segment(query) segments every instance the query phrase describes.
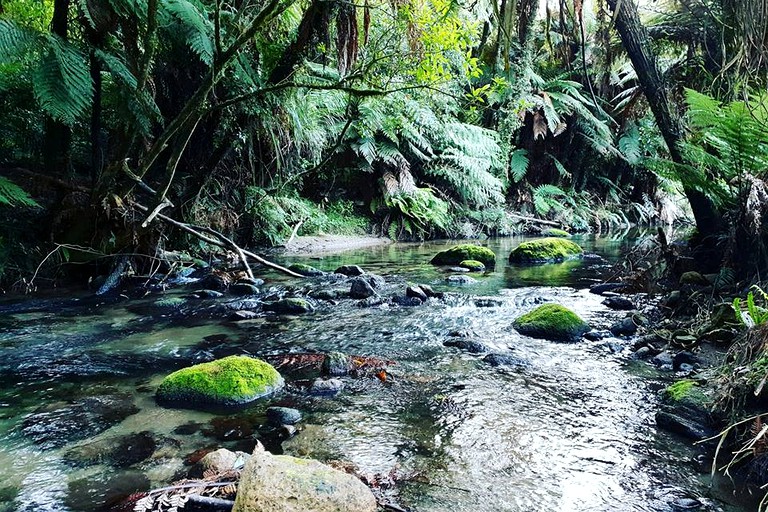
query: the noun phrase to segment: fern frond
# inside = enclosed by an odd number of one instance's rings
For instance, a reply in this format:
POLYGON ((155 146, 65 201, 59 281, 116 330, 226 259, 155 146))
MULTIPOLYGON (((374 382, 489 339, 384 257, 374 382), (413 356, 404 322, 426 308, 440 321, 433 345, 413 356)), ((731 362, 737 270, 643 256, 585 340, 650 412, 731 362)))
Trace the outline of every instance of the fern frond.
POLYGON ((214 46, 212 38, 213 30, 213 26, 210 21, 192 1, 188 0, 163 0, 162 5, 165 13, 169 15, 178 25, 183 32, 185 40, 188 45, 193 52, 198 55, 203 62, 208 65, 212 65, 214 53, 214 46))
POLYGON ((42 108, 52 117, 67 124, 73 124, 86 113, 91 103, 93 90, 86 57, 72 45, 61 40, 55 36, 51 36, 47 39, 46 50, 37 67, 33 70, 34 88, 35 95, 42 108))
POLYGON ((527 173, 529 168, 529 164, 528 151, 522 147, 512 152, 510 160, 510 174, 514 182, 518 183, 523 180, 527 173))
POLYGON ((1 176, 0 177, 0 206, 30 206, 39 207, 38 203, 33 200, 23 189, 11 181, 1 176))
POLYGON ((41 37, 33 31, 21 27, 12 21, 7 19, 0 19, 0 64, 7 64, 19 62, 29 57, 30 50, 40 45, 41 41, 41 37))

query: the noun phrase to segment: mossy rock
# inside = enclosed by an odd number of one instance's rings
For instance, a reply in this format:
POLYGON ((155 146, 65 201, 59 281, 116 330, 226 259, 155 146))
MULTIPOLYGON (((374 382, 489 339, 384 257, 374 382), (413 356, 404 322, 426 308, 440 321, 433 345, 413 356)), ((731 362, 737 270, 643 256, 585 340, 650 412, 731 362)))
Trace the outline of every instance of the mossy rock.
POLYGON ((264 310, 273 312, 279 315, 292 315, 308 313, 314 310, 313 306, 307 301, 301 298, 289 297, 291 298, 285 298, 272 303, 268 303, 263 306, 264 310))
POLYGON ((696 381, 691 379, 682 379, 668 386, 662 393, 664 402, 668 404, 672 404, 680 402, 687 402, 699 405, 703 405, 708 402, 708 398, 696 381))
POLYGON ((482 262, 475 260, 464 260, 459 263, 459 266, 468 269, 472 272, 483 272, 486 270, 486 266, 482 262))
POLYGON ((565 230, 554 228, 549 228, 542 231, 542 235, 546 237, 567 238, 571 236, 571 234, 565 230))
POLYGON ((590 326, 572 311, 558 304, 545 304, 517 318, 513 323, 514 328, 520 333, 531 337, 547 339, 557 341, 576 341, 585 333, 590 330, 590 326))
POLYGON ((261 360, 245 356, 230 356, 222 359, 185 368, 172 373, 165 378, 157 390, 156 398, 159 403, 194 409, 221 406, 234 406, 246 404, 281 389, 284 384, 283 379, 274 367, 261 360))
POLYGON ((434 265, 460 265, 462 261, 472 260, 482 262, 486 267, 494 268, 496 257, 494 252, 488 248, 472 244, 460 244, 440 252, 429 262, 434 265))
POLYGON ((313 277, 322 276, 326 273, 312 266, 298 263, 299 264, 293 264, 288 267, 288 269, 306 277, 313 277))
POLYGON ((511 252, 509 258, 510 263, 523 264, 551 263, 574 259, 582 257, 584 252, 580 246, 572 241, 560 238, 545 238, 522 243, 511 252))

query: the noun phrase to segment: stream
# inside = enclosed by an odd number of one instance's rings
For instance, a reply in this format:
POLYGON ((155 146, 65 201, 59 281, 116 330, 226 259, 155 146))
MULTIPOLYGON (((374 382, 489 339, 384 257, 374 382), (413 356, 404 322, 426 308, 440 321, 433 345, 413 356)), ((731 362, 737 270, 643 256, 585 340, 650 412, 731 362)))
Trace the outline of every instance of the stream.
MULTIPOLYGON (((361 308, 348 298, 335 304, 317 299, 314 313, 290 317, 262 316, 246 322, 229 323, 219 307, 235 297, 188 301, 172 311, 156 307, 157 295, 140 299, 98 298, 89 295, 0 301, 0 511, 83 511, 105 509, 132 492, 163 486, 183 475, 196 451, 220 447, 251 452, 269 405, 296 407, 304 415, 298 434, 271 449, 298 456, 351 462, 366 474, 407 474, 398 487, 397 503, 417 511, 676 511, 691 497, 702 505, 694 510, 741 511, 727 489, 717 486, 691 462, 699 452, 686 441, 656 429, 654 418, 658 392, 674 379, 645 362, 632 360, 625 349, 630 340, 612 338, 568 344, 528 338, 511 328, 513 320, 542 302, 555 301, 574 310, 595 328, 605 329, 625 313, 608 309, 587 287, 606 278, 612 265, 641 238, 627 234, 619 236, 582 235, 573 240, 605 259, 526 267, 508 266, 507 255, 524 237, 488 241, 497 256, 496 271, 472 275, 478 282, 460 287, 447 284, 445 270, 427 264, 432 255, 452 243, 396 244, 314 258, 279 258, 280 263, 304 262, 329 272, 346 263, 386 277, 388 289, 403 291, 408 283, 427 283, 447 296, 417 307, 385 306, 361 308), (344 377, 345 390, 333 397, 312 397, 294 387, 239 411, 202 412, 163 408, 154 402, 154 390, 165 375, 178 368, 232 354, 269 355, 333 351, 395 360, 387 379, 344 377), (514 357, 518 364, 492 367, 480 356, 442 345, 449 331, 474 331, 492 351, 514 357)), ((314 277, 305 283, 266 272, 263 294, 303 293, 312 288, 348 289, 346 282, 314 277)), ((171 288, 164 296, 183 297, 196 287, 171 288)))

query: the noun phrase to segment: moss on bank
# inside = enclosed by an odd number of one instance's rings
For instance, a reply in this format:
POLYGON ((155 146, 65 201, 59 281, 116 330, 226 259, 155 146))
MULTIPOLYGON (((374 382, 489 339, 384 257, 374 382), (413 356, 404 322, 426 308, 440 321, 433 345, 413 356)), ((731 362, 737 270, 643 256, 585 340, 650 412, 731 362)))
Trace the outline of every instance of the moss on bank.
POLYGON ((261 360, 245 356, 230 356, 222 359, 185 368, 172 373, 164 379, 157 391, 158 402, 182 406, 233 406, 247 403, 280 389, 283 385, 283 379, 274 367, 261 360))
POLYGON ((590 329, 589 325, 572 311, 558 304, 545 304, 518 318, 513 322, 514 328, 522 334, 533 337, 561 341, 575 341, 590 329))
POLYGON ((560 238, 545 238, 543 239, 535 240, 522 243, 511 252, 509 258, 510 263, 527 264, 558 262, 581 257, 584 251, 579 245, 571 241, 560 238))

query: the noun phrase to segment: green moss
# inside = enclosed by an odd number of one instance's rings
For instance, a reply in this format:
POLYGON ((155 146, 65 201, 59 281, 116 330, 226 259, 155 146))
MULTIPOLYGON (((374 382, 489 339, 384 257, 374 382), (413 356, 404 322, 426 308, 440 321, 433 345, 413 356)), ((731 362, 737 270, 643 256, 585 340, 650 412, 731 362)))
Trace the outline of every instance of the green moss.
POLYGON ((572 311, 558 304, 545 304, 516 319, 513 323, 514 328, 520 333, 531 337, 549 339, 557 341, 575 341, 591 328, 588 324, 572 311))
POLYGON ((474 272, 482 272, 486 270, 486 266, 482 262, 475 260, 464 260, 459 263, 460 267, 466 268, 474 272))
POLYGON ((567 238, 571 236, 570 233, 564 230, 555 228, 549 228, 542 231, 542 235, 548 237, 567 238))
POLYGON ((510 253, 509 259, 510 263, 529 264, 539 263, 558 262, 581 257, 583 254, 583 249, 577 244, 571 241, 560 238, 545 238, 543 239, 535 240, 522 243, 510 253))
POLYGON ((184 298, 178 297, 171 297, 158 300, 153 304, 159 308, 172 309, 176 309, 182 307, 187 302, 184 298))
POLYGON ((495 253, 488 248, 472 244, 460 244, 438 253, 430 262, 435 265, 459 265, 462 261, 469 260, 474 260, 482 263, 491 268, 495 266, 495 253))
POLYGON ((683 379, 672 384, 664 390, 665 397, 676 402, 681 400, 688 396, 693 388, 698 385, 696 382, 690 379, 683 379))
POLYGON ((269 364, 261 360, 245 356, 231 356, 215 361, 201 364, 179 370, 167 376, 158 388, 157 397, 159 401, 185 406, 227 406, 244 404, 271 393, 283 386, 283 380, 279 373, 269 364))

